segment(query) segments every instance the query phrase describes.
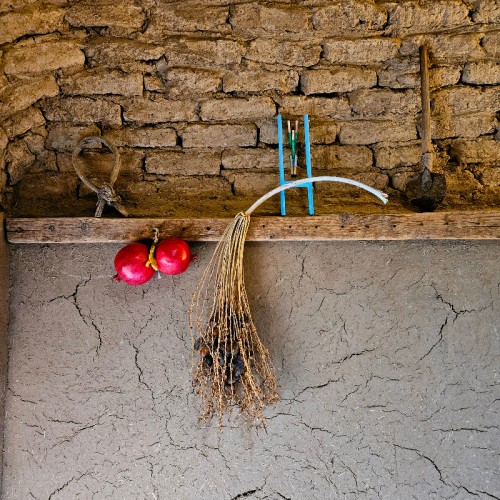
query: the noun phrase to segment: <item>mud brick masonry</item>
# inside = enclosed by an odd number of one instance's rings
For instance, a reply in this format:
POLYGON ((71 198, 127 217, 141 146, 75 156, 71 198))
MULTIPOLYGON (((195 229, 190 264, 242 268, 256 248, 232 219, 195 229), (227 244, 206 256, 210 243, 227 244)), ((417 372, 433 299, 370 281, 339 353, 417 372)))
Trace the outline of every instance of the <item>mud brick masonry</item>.
MULTIPOLYGON (((25 215, 90 215, 91 197, 72 171, 71 152, 81 137, 93 134, 109 138, 119 147, 124 167, 116 188, 130 202, 134 214, 162 213, 162 205, 169 197, 226 200, 260 194, 277 184, 275 115, 279 112, 293 119, 309 112, 312 123, 313 160, 316 172, 350 176, 386 190, 396 197, 419 162, 419 119, 420 115, 418 45, 427 40, 430 46, 433 138, 449 185, 445 206, 492 205, 499 201, 500 146, 498 128, 500 104, 500 7, 496 0, 379 1, 357 0, 335 1, 316 0, 260 2, 237 1, 96 0, 85 2, 58 0, 1 0, 0 4, 0 192, 4 211, 25 215)), ((95 153, 94 171, 109 169, 110 157, 95 153)), ((353 197, 353 190, 339 190, 340 200, 353 197)), ((92 165, 91 152, 84 159, 92 165)))

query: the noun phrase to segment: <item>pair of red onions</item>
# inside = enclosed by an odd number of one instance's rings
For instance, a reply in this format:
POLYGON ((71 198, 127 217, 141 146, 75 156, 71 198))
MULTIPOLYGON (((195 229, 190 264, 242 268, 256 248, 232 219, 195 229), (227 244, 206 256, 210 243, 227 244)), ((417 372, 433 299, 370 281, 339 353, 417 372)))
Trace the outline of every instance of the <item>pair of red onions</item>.
POLYGON ((114 265, 117 273, 114 279, 117 281, 123 281, 131 285, 140 285, 145 283, 151 279, 157 270, 168 275, 173 275, 183 273, 188 267, 191 261, 191 257, 189 245, 183 240, 176 238, 168 238, 157 243, 157 237, 150 248, 146 245, 142 243, 136 243, 130 244, 119 250, 114 260, 114 265))

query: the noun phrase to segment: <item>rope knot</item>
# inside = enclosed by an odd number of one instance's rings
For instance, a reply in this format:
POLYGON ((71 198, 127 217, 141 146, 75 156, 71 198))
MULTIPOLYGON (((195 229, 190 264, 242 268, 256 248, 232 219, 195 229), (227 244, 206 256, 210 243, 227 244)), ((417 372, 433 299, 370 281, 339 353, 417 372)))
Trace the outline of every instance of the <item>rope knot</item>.
POLYGON ((116 193, 112 186, 108 184, 104 183, 99 189, 97 193, 98 199, 103 201, 109 205, 114 205, 120 202, 120 197, 116 193))
POLYGON ((104 183, 97 191, 98 202, 96 208, 95 217, 101 217, 105 205, 113 206, 124 215, 127 215, 121 203, 121 197, 117 194, 112 186, 106 183, 104 183))

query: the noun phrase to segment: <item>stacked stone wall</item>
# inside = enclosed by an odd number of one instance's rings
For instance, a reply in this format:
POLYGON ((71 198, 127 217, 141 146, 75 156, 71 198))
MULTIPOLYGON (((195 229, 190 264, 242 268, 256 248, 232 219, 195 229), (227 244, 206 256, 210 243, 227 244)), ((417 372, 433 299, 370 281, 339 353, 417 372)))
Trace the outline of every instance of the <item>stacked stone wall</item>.
MULTIPOLYGON (((295 119, 308 112, 311 122, 313 165, 317 173, 349 176, 390 192, 396 200, 407 180, 418 167, 420 156, 419 44, 429 43, 431 57, 432 133, 441 167, 449 180, 445 207, 491 205, 499 201, 500 157, 499 119, 500 101, 500 6, 496 0, 377 1, 363 0, 324 1, 318 0, 261 2, 212 0, 95 0, 89 1, 53 0, 1 0, 0 7, 0 189, 4 210, 23 215, 87 215, 94 200, 72 171, 71 152, 82 136, 99 134, 117 144, 123 163, 117 188, 136 214, 161 213, 164 200, 195 198, 201 207, 256 197, 278 183, 276 113, 295 119)), ((94 171, 104 174, 111 164, 110 156, 94 150, 81 159, 94 171)), ((318 191, 346 203, 360 199, 354 190, 324 187, 318 191)))

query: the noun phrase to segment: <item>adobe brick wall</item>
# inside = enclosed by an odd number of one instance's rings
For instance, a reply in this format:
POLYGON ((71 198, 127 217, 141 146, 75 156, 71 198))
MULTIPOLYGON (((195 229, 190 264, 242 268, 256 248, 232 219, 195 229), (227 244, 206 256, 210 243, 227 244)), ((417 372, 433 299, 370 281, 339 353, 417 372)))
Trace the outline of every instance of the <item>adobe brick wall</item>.
MULTIPOLYGON (((81 186, 71 167, 71 151, 81 137, 92 134, 107 137, 117 144, 125 165, 116 188, 126 198, 133 214, 160 214, 178 209, 195 211, 216 205, 227 211, 277 184, 275 114, 279 112, 293 119, 309 112, 311 118, 314 167, 320 172, 352 176, 389 191, 396 202, 406 180, 418 166, 420 113, 418 47, 424 40, 430 44, 433 136, 449 186, 445 207, 499 204, 500 152, 498 113, 500 109, 500 7, 495 0, 378 1, 362 0, 328 1, 324 0, 258 2, 214 0, 98 0, 79 2, 72 0, 0 1, 0 193, 4 210, 22 215, 91 215, 95 197, 81 186)), ((351 189, 325 190, 344 204, 361 202, 366 198, 351 189)), ((109 155, 89 154, 84 159, 96 170, 104 171, 111 165, 109 155)))

